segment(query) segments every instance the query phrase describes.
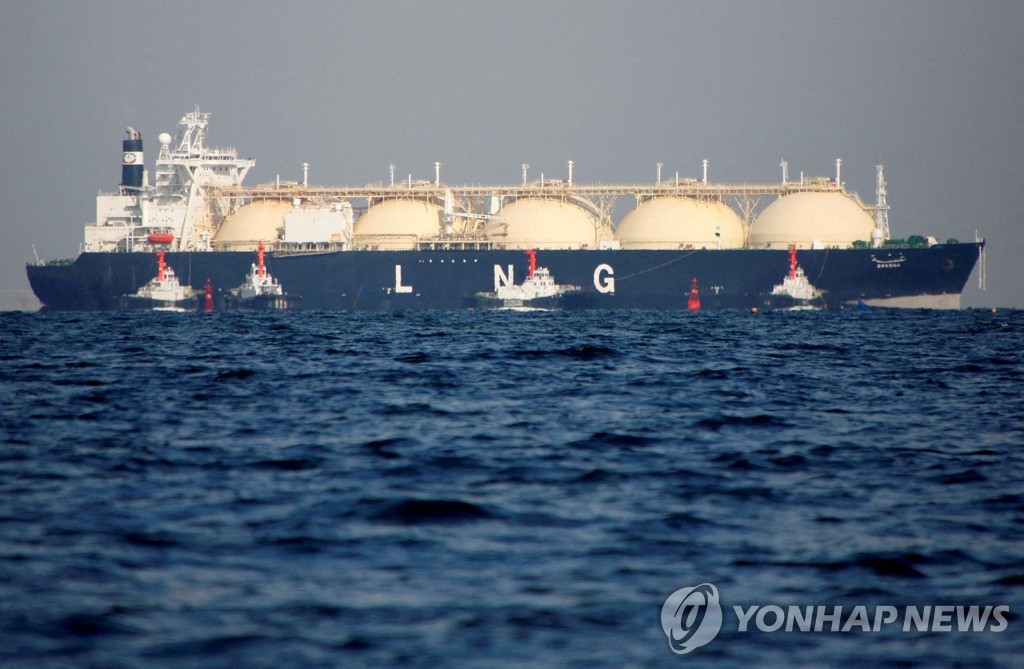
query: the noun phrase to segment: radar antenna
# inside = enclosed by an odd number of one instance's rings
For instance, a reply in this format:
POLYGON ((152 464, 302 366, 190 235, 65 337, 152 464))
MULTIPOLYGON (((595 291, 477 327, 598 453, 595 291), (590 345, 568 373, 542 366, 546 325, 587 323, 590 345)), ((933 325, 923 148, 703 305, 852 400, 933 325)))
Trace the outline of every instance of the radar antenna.
POLYGON ((191 155, 198 155, 202 153, 205 136, 209 121, 210 113, 202 113, 197 104, 195 110, 185 115, 179 122, 179 133, 180 139, 177 152, 191 155))

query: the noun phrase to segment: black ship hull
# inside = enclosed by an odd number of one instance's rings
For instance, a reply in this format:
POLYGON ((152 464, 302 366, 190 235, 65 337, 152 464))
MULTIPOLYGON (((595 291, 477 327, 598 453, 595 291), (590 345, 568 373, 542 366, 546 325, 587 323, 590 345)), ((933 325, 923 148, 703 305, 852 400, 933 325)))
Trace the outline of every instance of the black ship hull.
MULTIPOLYGON (((269 253, 268 268, 289 293, 303 298, 290 307, 307 310, 461 309, 476 302, 477 293, 495 291, 499 282, 517 283, 527 276, 528 258, 522 251, 504 250, 430 251, 341 251, 309 254, 269 253)), ((561 282, 583 286, 578 299, 566 300, 561 308, 635 309, 686 309, 692 278, 699 280, 701 309, 745 308, 777 308, 785 302, 770 294, 789 272, 789 250, 540 250, 536 254, 561 282)), ((824 308, 839 308, 862 301, 873 306, 955 308, 984 243, 965 243, 919 247, 799 250, 797 258, 811 284, 823 293, 819 301, 824 308)), ((28 277, 34 291, 46 310, 110 310, 120 308, 121 296, 133 294, 157 272, 155 255, 142 253, 83 253, 72 263, 28 266, 28 277)), ((165 259, 183 283, 201 291, 207 279, 212 281, 218 304, 251 268, 251 252, 168 252, 165 259)))

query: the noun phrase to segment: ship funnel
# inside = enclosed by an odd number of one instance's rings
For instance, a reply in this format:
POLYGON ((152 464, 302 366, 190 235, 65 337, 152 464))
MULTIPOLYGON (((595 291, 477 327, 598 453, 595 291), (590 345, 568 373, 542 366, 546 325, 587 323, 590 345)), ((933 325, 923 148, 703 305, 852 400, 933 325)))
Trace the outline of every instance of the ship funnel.
POLYGON ((141 134, 131 126, 128 126, 126 131, 129 137, 122 144, 122 164, 121 187, 127 189, 138 190, 142 188, 144 164, 143 144, 141 134))

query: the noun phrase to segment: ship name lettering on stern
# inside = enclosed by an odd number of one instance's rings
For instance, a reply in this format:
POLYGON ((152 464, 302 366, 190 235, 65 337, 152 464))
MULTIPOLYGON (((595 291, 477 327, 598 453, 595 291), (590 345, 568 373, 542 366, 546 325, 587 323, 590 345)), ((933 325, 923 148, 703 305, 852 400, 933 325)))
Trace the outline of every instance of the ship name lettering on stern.
POLYGON ((595 288, 598 292, 607 294, 609 293, 614 294, 615 288, 614 269, 608 264, 602 263, 595 268, 593 278, 595 288))
POLYGON ((395 265, 395 293, 412 293, 414 287, 410 286, 406 286, 402 285, 402 270, 401 265, 395 265))

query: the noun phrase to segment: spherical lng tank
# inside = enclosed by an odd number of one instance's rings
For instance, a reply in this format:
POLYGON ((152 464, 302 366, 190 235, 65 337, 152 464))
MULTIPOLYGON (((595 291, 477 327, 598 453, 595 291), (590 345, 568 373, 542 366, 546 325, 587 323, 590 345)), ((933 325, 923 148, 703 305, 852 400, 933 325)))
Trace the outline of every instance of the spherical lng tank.
POLYGON ((281 238, 284 226, 284 215, 293 210, 291 201, 268 200, 252 202, 241 207, 225 219, 213 237, 212 246, 219 250, 255 250, 261 242, 273 242, 281 238))
POLYGON ((644 201, 625 216, 616 228, 615 237, 622 249, 734 248, 741 248, 744 244, 744 232, 742 220, 730 207, 720 201, 701 201, 693 198, 671 197, 661 197, 644 201))
POLYGON ((785 195, 768 206, 752 224, 750 232, 750 247, 755 248, 787 248, 792 244, 798 248, 833 247, 846 248, 856 241, 870 241, 875 224, 872 218, 855 200, 840 192, 809 192, 785 195))
POLYGON ((356 248, 383 250, 407 250, 416 248, 416 244, 419 239, 440 234, 443 230, 443 211, 441 207, 428 201, 420 200, 386 200, 373 205, 361 216, 354 223, 353 235, 356 248))
POLYGON ((506 205, 497 212, 499 219, 489 221, 485 230, 488 237, 497 245, 511 249, 570 249, 593 248, 610 235, 604 232, 597 216, 577 205, 559 199, 523 198, 506 205))

